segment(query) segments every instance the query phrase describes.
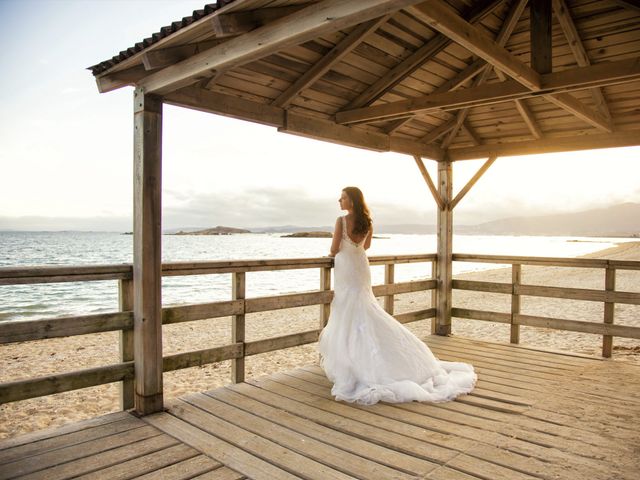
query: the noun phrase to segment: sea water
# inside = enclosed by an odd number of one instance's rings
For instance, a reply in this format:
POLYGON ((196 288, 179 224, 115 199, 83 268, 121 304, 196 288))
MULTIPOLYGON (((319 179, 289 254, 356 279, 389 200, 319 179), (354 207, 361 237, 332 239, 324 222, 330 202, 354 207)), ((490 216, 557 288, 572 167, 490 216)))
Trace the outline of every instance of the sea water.
MULTIPOLYGON (((114 232, 0 232, 0 267, 69 265, 80 266, 131 263, 133 259, 132 236, 114 232)), ((322 257, 328 254, 331 238, 286 238, 284 233, 250 234, 204 236, 186 235, 162 235, 162 262, 169 262, 322 257)), ((118 300, 117 280, 0 286, 0 321, 19 320, 100 313, 117 310, 118 300)), ((453 248, 455 253, 560 257, 573 257, 608 248, 620 242, 633 241, 638 239, 563 237, 454 235, 453 248)), ((164 277, 162 281, 162 301, 164 306, 231 300, 231 273, 223 274, 164 277)), ((319 289, 320 277, 319 268, 265 272, 247 272, 246 277, 246 297, 258 297, 319 289)), ((369 256, 436 253, 436 235, 380 233, 373 239, 371 247, 367 252, 369 256)), ((431 278, 431 263, 398 264, 395 269, 395 282, 431 278)), ((495 264, 454 262, 453 269, 454 274, 466 271, 495 268, 495 264)), ((384 283, 384 266, 371 266, 373 285, 384 283)))

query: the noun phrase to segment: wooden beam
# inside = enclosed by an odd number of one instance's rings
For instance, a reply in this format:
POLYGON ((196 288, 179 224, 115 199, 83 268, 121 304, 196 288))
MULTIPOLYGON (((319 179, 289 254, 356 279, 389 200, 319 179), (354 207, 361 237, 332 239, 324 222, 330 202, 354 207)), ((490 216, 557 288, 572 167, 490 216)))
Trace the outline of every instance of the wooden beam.
POLYGON ((271 104, 280 107, 287 107, 296 96, 302 91, 307 88, 320 78, 336 64, 340 61, 362 42, 368 35, 374 32, 382 25, 387 22, 391 15, 384 16, 361 24, 356 27, 328 53, 318 62, 314 65, 297 80, 286 90, 275 99, 271 104))
POLYGON ((475 146, 476 145, 480 145, 482 142, 475 131, 466 119, 462 124, 461 128, 471 139, 475 146))
POLYGON ((456 116, 452 116, 449 120, 444 122, 437 127, 433 129, 421 138, 420 141, 424 143, 429 144, 433 142, 451 130, 456 123, 457 119, 456 116))
POLYGON ((145 415, 163 410, 162 353, 161 257, 161 214, 162 112, 162 100, 159 96, 145 94, 141 89, 137 88, 134 93, 134 235, 133 239, 134 259, 133 263, 134 317, 135 408, 137 413, 145 415))
POLYGON ((436 160, 443 159, 443 152, 439 147, 427 145, 409 139, 397 138, 378 132, 347 127, 328 121, 288 112, 281 108, 193 87, 185 87, 165 96, 164 103, 227 116, 233 118, 251 121, 275 127, 284 132, 355 147, 378 151, 391 151, 413 155, 420 155, 436 160))
POLYGON ((511 156, 575 151, 633 146, 640 146, 640 130, 635 130, 606 134, 580 135, 551 139, 535 140, 520 142, 513 142, 498 144, 485 144, 475 147, 453 148, 448 150, 450 158, 454 161, 484 158, 492 156, 511 156))
MULTIPOLYGON (((584 47, 574 23, 569 10, 564 0, 552 0, 554 12, 563 31, 569 45, 579 66, 590 66, 591 62, 584 47)), ((608 121, 612 118, 605 98, 600 88, 593 88, 591 92, 596 108, 608 121)))
MULTIPOLYGON (((511 9, 504 22, 495 40, 498 46, 504 47, 513 31, 527 3, 527 0, 517 0, 511 9)), ((446 150, 453 141, 464 123, 469 112, 468 108, 459 111, 456 115, 456 120, 451 130, 442 143, 441 147, 446 150)), ((472 85, 474 87, 483 84, 489 77, 493 69, 491 65, 485 65, 479 76, 476 77, 472 85)))
POLYGON ((278 19, 294 13, 307 6, 303 4, 279 7, 265 8, 255 10, 229 13, 211 16, 210 21, 211 26, 216 38, 225 38, 245 34, 255 29, 263 26, 278 19))
POLYGON ((126 86, 133 85, 145 77, 148 73, 142 65, 138 65, 128 69, 95 77, 96 83, 99 93, 106 93, 126 86))
POLYGON ((457 205, 477 182, 482 176, 491 166, 498 157, 494 156, 488 159, 481 167, 476 173, 467 183, 456 196, 451 203, 450 209, 453 210, 457 205))
POLYGON ((541 86, 540 75, 531 68, 523 63, 498 44, 479 28, 470 24, 464 20, 445 2, 441 0, 428 0, 418 5, 411 7, 408 10, 427 23, 433 28, 439 31, 470 51, 484 59, 495 67, 500 69, 531 90, 539 90, 541 86))
POLYGON ((531 66, 537 72, 542 74, 552 72, 552 54, 551 21, 551 0, 530 0, 530 38, 531 66))
POLYGON ((573 114, 582 120, 605 132, 612 132, 613 128, 610 120, 605 117, 600 113, 585 105, 574 97, 567 93, 560 93, 562 94, 550 95, 545 95, 545 99, 557 105, 573 114))
MULTIPOLYGON (((356 108, 373 103, 412 73, 452 43, 450 39, 444 35, 438 33, 431 39, 407 58, 393 68, 385 75, 365 90, 348 105, 347 109, 356 108)), ((484 0, 463 15, 466 20, 472 24, 480 21, 495 10, 499 5, 503 3, 503 0, 484 0)))
POLYGON ((515 100, 515 105, 518 111, 528 127, 532 134, 537 140, 543 137, 542 131, 540 129, 532 113, 526 104, 525 100, 515 100))
POLYGON ((145 70, 156 70, 179 62, 208 49, 221 44, 221 40, 216 39, 200 42, 175 46, 162 49, 149 50, 142 53, 142 59, 145 70))
POLYGON ((414 155, 413 157, 426 183, 439 209, 442 210, 446 207, 440 194, 434 184, 429 173, 420 156, 414 155))
POLYGON ((361 123, 375 120, 404 118, 419 112, 426 112, 436 110, 450 110, 515 100, 550 94, 554 95, 592 87, 624 83, 640 79, 640 59, 632 58, 617 61, 600 63, 587 67, 579 67, 541 76, 541 91, 533 92, 515 80, 507 80, 503 82, 487 84, 480 86, 405 100, 374 106, 338 112, 335 117, 340 124, 361 123))
POLYGON ((148 93, 163 95, 182 87, 192 84, 205 77, 209 77, 214 71, 226 69, 259 59, 291 46, 299 44, 327 33, 345 28, 394 12, 421 0, 371 0, 367 2, 345 2, 341 0, 323 0, 285 17, 230 40, 219 46, 193 56, 183 61, 165 68, 144 78, 139 84, 148 93))

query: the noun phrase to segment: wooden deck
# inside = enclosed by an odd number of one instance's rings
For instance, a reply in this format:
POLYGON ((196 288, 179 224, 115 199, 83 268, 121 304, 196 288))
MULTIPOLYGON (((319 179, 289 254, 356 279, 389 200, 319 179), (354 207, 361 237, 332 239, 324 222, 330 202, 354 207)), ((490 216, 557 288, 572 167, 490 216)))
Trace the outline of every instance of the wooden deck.
POLYGON ((474 393, 445 404, 384 404, 361 406, 333 401, 329 383, 316 364, 185 397, 169 402, 167 412, 139 418, 123 411, 53 430, 9 439, 0 443, 0 479, 126 478, 199 479, 288 478, 327 479, 495 479, 637 479, 640 468, 640 365, 587 358, 452 337, 430 337, 425 340, 440 359, 473 362, 480 377, 474 393))

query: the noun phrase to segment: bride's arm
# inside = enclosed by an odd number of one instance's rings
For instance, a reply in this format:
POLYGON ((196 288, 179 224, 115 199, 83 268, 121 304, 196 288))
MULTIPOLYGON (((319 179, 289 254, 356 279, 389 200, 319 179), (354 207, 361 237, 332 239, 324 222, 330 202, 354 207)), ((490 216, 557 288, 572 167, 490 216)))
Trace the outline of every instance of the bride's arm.
POLYGON ((370 247, 372 238, 373 230, 373 223, 370 228, 366 239, 364 245, 364 249, 366 250, 370 247))
POLYGON ((330 252, 329 256, 334 257, 338 253, 342 236, 342 222, 339 216, 336 221, 335 227, 334 229, 332 243, 330 248, 330 252))

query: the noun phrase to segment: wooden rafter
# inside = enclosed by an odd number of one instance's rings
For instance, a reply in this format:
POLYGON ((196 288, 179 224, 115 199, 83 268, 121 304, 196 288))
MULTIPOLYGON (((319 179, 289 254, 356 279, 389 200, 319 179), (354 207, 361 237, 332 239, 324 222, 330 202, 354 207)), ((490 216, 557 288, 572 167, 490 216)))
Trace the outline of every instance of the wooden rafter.
MULTIPOLYGON (((418 68, 423 65, 453 42, 445 35, 437 34, 411 55, 404 60, 364 91, 349 104, 347 108, 356 108, 373 103, 395 86, 401 82, 418 68)), ((485 0, 478 5, 463 16, 466 20, 472 24, 481 20, 498 7, 505 0, 485 0)))
POLYGON ((296 96, 302 91, 310 86, 361 43, 368 35, 374 32, 382 25, 387 22, 391 15, 385 15, 385 16, 360 24, 318 62, 314 65, 277 98, 271 104, 281 107, 287 107, 296 96))
POLYGON ((480 139, 475 131, 468 121, 464 121, 461 127, 461 130, 466 133, 466 135, 470 137, 474 145, 479 145, 482 143, 480 139))
MULTIPOLYGON (((454 77, 441 85, 431 93, 442 93, 455 90, 460 87, 478 74, 487 75, 491 70, 484 59, 479 58, 466 67, 454 77)), ((526 5, 527 0, 517 0, 507 16, 496 39, 503 47, 513 30, 520 16, 526 5)), ((455 116, 447 120, 433 131, 434 134, 429 133, 421 140, 429 143, 435 140, 458 126, 459 117, 455 116)), ((389 134, 401 127, 413 118, 411 117, 405 119, 401 119, 395 122, 386 130, 389 134)), ((459 118, 462 123, 464 118, 459 118)), ((463 114, 465 118, 467 114, 463 114)))
POLYGON ((273 7, 241 12, 228 13, 221 15, 215 15, 210 18, 210 23, 212 30, 215 34, 216 38, 223 38, 241 35, 263 26, 280 18, 284 17, 304 8, 306 5, 288 5, 290 6, 273 7))
POLYGON ((367 2, 345 2, 341 0, 324 0, 249 32, 239 37, 233 38, 221 45, 195 55, 176 64, 167 67, 141 80, 138 85, 144 88, 146 92, 163 95, 184 86, 190 85, 206 77, 211 76, 214 71, 226 69, 253 61, 293 45, 299 44, 325 34, 373 19, 412 5, 421 0, 374 0, 367 2))
POLYGON ((453 161, 477 159, 493 156, 512 156, 575 151, 632 146, 640 146, 640 129, 630 131, 601 134, 585 135, 556 138, 547 138, 539 140, 535 140, 497 144, 484 144, 472 147, 452 148, 447 151, 449 158, 453 161))
POLYGON ((520 114, 533 136, 537 139, 539 139, 543 137, 542 131, 540 129, 532 113, 526 104, 526 100, 515 100, 515 104, 516 108, 520 114))
POLYGON ((420 156, 414 155, 413 157, 432 195, 438 206, 439 210, 445 210, 445 203, 442 198, 434 184, 434 183, 420 156))
POLYGON ((374 106, 339 112, 335 115, 337 122, 342 124, 370 122, 375 120, 403 118, 422 112, 437 110, 452 110, 526 98, 542 95, 555 95, 576 90, 630 82, 640 79, 640 63, 634 58, 595 64, 588 67, 579 67, 558 72, 541 75, 541 90, 535 93, 515 80, 486 84, 481 86, 439 94, 435 94, 374 106))
POLYGON ((451 203, 450 208, 453 210, 457 205, 484 174, 491 166, 497 158, 497 156, 491 156, 480 168, 476 173, 467 183, 456 196, 451 203))
MULTIPOLYGON (((511 9, 504 22, 495 40, 496 44, 501 47, 504 47, 512 33, 527 3, 527 0, 517 0, 511 9)), ((447 149, 457 135, 460 129, 465 121, 470 109, 466 108, 459 111, 456 115, 456 120, 447 136, 442 143, 442 148, 447 149)), ((493 69, 491 65, 485 65, 484 70, 474 80, 472 86, 478 86, 483 84, 489 77, 493 69)))
POLYGON ((434 28, 447 36, 468 50, 484 59, 489 63, 500 69, 531 90, 539 90, 541 86, 540 75, 533 69, 516 58, 476 26, 470 24, 463 19, 447 4, 441 0, 430 0, 409 8, 408 10, 434 28))
MULTIPOLYGON (((552 0, 554 12, 563 31, 569 45, 579 66, 589 66, 591 63, 574 23, 569 10, 564 0, 552 0)), ((606 118, 610 120, 611 116, 608 105, 600 88, 591 89, 591 93, 597 110, 606 118)))

